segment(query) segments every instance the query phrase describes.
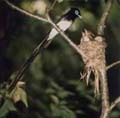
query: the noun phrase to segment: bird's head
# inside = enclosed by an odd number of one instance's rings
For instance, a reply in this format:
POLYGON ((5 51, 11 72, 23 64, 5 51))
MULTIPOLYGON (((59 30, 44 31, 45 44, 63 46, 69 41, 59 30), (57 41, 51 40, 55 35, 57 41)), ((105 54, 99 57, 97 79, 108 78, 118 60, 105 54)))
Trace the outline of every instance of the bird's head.
POLYGON ((74 19, 78 18, 82 19, 82 17, 79 9, 77 8, 71 8, 64 16, 67 18, 65 19, 72 20, 76 20, 74 19))

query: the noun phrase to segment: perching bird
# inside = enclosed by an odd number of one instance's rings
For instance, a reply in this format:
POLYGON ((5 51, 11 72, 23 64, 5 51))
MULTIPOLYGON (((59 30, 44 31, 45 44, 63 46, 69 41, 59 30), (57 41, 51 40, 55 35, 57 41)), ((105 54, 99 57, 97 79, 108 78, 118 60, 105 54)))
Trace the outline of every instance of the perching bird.
MULTIPOLYGON (((65 30, 70 29, 68 28, 72 25, 76 18, 78 18, 82 19, 82 17, 79 9, 75 8, 71 8, 68 12, 61 17, 57 24, 57 26, 63 31, 67 31, 65 30)), ((40 45, 42 48, 46 48, 51 42, 54 37, 58 34, 59 34, 57 30, 54 28, 53 27, 45 38, 41 43, 40 45)))

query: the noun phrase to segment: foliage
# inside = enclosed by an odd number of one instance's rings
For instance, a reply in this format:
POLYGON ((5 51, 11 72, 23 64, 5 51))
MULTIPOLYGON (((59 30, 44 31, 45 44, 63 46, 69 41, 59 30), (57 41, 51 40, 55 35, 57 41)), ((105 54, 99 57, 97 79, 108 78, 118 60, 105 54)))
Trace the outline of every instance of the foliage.
POLYGON ((12 101, 8 99, 7 98, 4 102, 3 106, 0 108, 0 118, 4 118, 8 112, 9 113, 11 111, 16 111, 16 110, 15 106, 14 106, 12 101))

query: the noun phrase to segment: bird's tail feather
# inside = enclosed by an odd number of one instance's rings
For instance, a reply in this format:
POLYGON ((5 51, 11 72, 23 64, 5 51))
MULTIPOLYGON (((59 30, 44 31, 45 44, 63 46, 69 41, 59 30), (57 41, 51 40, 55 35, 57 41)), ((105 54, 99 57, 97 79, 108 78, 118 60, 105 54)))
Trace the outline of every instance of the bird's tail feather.
POLYGON ((52 41, 52 39, 48 40, 48 34, 37 47, 39 49, 44 49, 48 47, 52 41))
POLYGON ((47 40, 48 38, 48 36, 46 36, 43 40, 34 50, 30 56, 23 65, 22 67, 28 68, 30 64, 32 63, 35 58, 40 52, 41 51, 46 48, 48 47, 51 42, 51 40, 47 40), (27 65, 28 67, 25 67, 26 64, 29 64, 27 65))
POLYGON ((38 55, 41 50, 42 52, 42 49, 47 48, 51 42, 51 40, 46 40, 49 38, 46 36, 41 43, 37 46, 29 57, 21 67, 18 71, 16 75, 14 82, 13 80, 9 88, 10 93, 13 89, 14 85, 16 85, 16 83, 20 80, 24 73, 27 69, 28 67, 29 69, 29 67, 34 60, 37 55, 38 55))

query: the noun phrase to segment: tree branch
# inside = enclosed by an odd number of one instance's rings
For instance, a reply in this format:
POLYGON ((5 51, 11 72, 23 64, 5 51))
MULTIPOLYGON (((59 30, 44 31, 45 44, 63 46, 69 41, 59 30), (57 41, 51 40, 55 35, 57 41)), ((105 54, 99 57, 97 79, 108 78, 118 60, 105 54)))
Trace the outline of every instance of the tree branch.
MULTIPOLYGON (((100 80, 101 87, 101 91, 102 103, 102 111, 100 117, 101 118, 108 118, 109 116, 109 103, 110 105, 109 100, 108 87, 107 76, 106 69, 102 71, 104 71, 105 72, 101 74, 103 74, 100 80)), ((99 35, 104 36, 104 30, 105 30, 107 20, 110 13, 111 8, 113 4, 113 0, 109 0, 107 4, 106 3, 106 7, 103 13, 97 28, 97 34, 99 35)), ((103 37, 103 41, 104 39, 104 37, 103 37)))
POLYGON ((119 65, 120 64, 120 60, 117 61, 107 66, 106 70, 108 70, 115 66, 119 65))
POLYGON ((114 107, 118 106, 116 105, 120 103, 120 97, 118 97, 115 101, 111 103, 110 108, 110 112, 114 107))
POLYGON ((107 76, 106 69, 104 69, 102 75, 100 79, 101 89, 102 105, 102 110, 100 118, 108 118, 109 112, 109 103, 110 105, 109 100, 109 93, 108 95, 109 91, 108 93, 108 87, 107 76))
POLYGON ((111 8, 113 3, 113 0, 109 0, 106 6, 106 8, 104 12, 105 13, 103 13, 97 28, 97 34, 103 36, 104 34, 104 28, 105 30, 107 20, 110 13, 111 8))

